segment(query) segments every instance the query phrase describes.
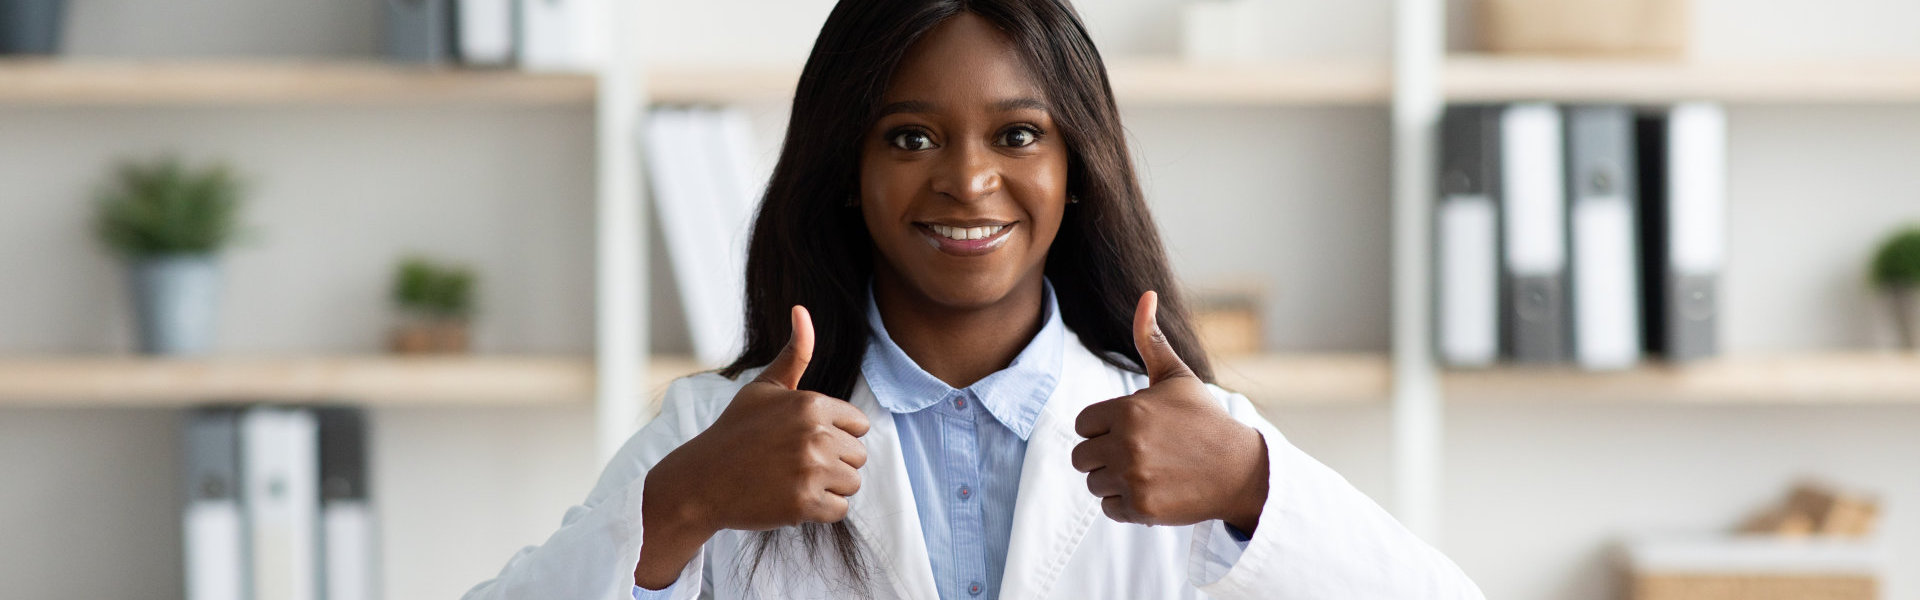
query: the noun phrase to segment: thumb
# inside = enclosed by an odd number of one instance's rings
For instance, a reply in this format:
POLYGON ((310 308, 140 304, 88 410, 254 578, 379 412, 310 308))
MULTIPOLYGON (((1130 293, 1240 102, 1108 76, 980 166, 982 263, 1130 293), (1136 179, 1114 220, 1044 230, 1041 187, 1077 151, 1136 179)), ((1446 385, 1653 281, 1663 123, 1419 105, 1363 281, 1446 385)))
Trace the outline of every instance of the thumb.
POLYGON ((1171 378, 1192 376, 1192 372, 1178 356, 1157 324, 1157 312, 1158 300, 1156 291, 1147 291, 1141 297, 1136 308, 1133 337, 1136 349, 1140 356, 1150 384, 1156 384, 1171 378))
POLYGON ((814 332, 809 312, 802 306, 796 304, 790 311, 791 331, 789 342, 761 374, 757 379, 780 386, 789 390, 796 390, 811 360, 814 343, 814 332))

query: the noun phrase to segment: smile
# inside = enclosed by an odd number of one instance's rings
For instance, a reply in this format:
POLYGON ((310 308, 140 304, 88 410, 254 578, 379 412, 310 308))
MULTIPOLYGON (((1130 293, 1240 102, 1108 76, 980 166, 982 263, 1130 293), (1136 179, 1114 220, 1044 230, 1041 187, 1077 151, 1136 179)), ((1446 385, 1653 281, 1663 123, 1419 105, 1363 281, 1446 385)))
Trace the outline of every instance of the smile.
POLYGON ((962 257, 980 256, 991 252, 1004 245, 1016 223, 989 223, 966 226, 929 223, 918 223, 917 228, 932 247, 946 254, 962 257))

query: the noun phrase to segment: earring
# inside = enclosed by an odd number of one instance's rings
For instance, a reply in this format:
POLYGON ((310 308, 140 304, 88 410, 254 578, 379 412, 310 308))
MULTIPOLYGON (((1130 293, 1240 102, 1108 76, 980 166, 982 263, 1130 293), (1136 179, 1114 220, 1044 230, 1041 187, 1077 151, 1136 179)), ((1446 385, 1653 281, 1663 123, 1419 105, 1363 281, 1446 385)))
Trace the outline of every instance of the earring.
POLYGON ((845 201, 844 206, 850 208, 857 207, 859 206, 859 202, 857 194, 849 193, 845 201))
POLYGON ((1080 202, 1080 200, 1077 194, 1069 194, 1068 199, 1068 204, 1076 204, 1080 202))

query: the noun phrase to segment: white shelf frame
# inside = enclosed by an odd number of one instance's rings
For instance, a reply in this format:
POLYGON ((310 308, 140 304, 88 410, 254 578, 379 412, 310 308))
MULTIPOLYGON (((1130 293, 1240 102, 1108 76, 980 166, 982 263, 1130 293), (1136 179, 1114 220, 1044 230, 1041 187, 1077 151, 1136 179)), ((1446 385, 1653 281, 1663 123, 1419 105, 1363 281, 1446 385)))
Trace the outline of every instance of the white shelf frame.
POLYGON ((1443 405, 1438 373, 1431 353, 1430 256, 1430 218, 1435 190, 1433 183, 1438 142, 1438 123, 1444 100, 1440 83, 1445 54, 1445 23, 1442 0, 1396 0, 1395 9, 1394 59, 1391 108, 1393 137, 1392 359, 1391 398, 1393 497, 1391 509, 1403 524, 1433 545, 1440 544, 1443 405))
POLYGON ((596 318, 595 469, 601 468, 642 424, 644 400, 639 384, 647 375, 648 306, 647 281, 647 201, 639 133, 648 103, 640 50, 626 27, 639 15, 632 0, 612 0, 606 25, 609 55, 600 67, 596 92, 596 318))

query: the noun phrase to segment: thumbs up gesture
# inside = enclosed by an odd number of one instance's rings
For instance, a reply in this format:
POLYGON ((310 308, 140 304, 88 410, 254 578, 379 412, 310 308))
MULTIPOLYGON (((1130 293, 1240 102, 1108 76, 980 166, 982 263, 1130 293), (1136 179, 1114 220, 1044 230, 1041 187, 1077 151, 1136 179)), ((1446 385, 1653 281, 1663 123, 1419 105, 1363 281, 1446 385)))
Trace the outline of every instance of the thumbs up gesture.
POLYGON ((664 527, 681 526, 698 534, 699 544, 721 529, 766 530, 807 522, 830 523, 844 519, 849 509, 848 498, 859 490, 862 480, 857 470, 865 464, 867 451, 859 440, 870 428, 865 414, 844 400, 797 389, 812 357, 814 333, 809 313, 799 305, 792 309, 792 333, 788 345, 754 380, 742 387, 713 425, 664 457, 648 475, 643 510, 649 518, 646 527, 652 529, 656 500, 663 505, 664 527))
POLYGON ((1200 379, 1179 358, 1157 325, 1157 294, 1149 290, 1139 300, 1134 321, 1134 340, 1150 385, 1130 395, 1093 404, 1082 411, 1075 423, 1077 433, 1088 439, 1075 447, 1071 456, 1075 469, 1087 474, 1088 491, 1101 498, 1104 513, 1116 521, 1154 525, 1185 525, 1218 518, 1247 533, 1254 531, 1267 495, 1268 468, 1265 441, 1258 431, 1233 419, 1200 379))

